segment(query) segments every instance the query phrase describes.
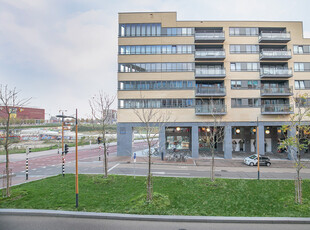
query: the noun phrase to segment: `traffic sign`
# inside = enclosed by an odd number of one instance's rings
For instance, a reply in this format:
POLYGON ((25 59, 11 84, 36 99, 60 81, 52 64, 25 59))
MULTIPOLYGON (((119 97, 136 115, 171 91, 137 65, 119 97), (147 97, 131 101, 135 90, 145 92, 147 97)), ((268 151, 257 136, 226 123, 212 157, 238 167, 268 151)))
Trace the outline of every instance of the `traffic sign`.
POLYGON ((136 162, 136 153, 134 153, 134 162, 136 162))

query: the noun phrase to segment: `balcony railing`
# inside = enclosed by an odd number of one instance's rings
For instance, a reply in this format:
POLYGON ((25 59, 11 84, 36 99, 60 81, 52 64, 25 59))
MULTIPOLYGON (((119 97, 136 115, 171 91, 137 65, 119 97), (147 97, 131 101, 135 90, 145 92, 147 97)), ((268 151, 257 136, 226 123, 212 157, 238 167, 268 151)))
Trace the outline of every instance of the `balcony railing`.
POLYGON ((261 88, 261 96, 288 96, 293 95, 293 87, 276 87, 272 88, 261 88))
POLYGON ((202 33, 196 32, 195 35, 195 40, 198 41, 210 41, 217 42, 215 41, 223 42, 225 39, 225 33, 223 32, 208 32, 202 33))
POLYGON ((276 32, 261 32, 259 36, 259 42, 271 42, 282 43, 287 42, 291 40, 291 36, 289 32, 284 32, 280 33, 276 32))
POLYGON ((260 53, 260 58, 261 60, 266 59, 264 60, 273 59, 288 59, 292 58, 291 51, 291 50, 286 51, 282 50, 266 50, 262 49, 260 53))
POLYGON ((221 78, 226 77, 226 73, 225 69, 215 69, 205 68, 197 67, 195 70, 195 77, 205 78, 221 78))
POLYGON ((226 88, 224 87, 197 87, 196 90, 196 96, 225 96, 226 94, 226 88))
POLYGON ((276 78, 281 78, 283 77, 287 78, 292 77, 292 69, 285 68, 281 69, 269 68, 264 67, 260 69, 260 77, 263 78, 267 78, 271 77, 271 78, 275 77, 276 78))
POLYGON ((292 114, 293 112, 293 105, 291 104, 270 104, 266 105, 262 105, 261 109, 261 113, 266 115, 279 114, 292 114))
POLYGON ((199 50, 195 51, 195 58, 198 59, 225 59, 225 50, 199 50))
POLYGON ((196 115, 225 115, 227 112, 226 105, 196 105, 195 110, 196 115))

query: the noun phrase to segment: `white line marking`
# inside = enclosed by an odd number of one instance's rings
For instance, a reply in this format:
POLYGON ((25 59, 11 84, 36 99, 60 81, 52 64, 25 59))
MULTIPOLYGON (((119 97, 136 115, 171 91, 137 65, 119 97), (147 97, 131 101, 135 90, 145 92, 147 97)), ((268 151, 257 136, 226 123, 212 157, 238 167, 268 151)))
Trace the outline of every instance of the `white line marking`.
POLYGON ((108 170, 108 172, 109 172, 118 166, 120 163, 117 164, 108 170))
POLYGON ((166 173, 164 172, 153 172, 153 174, 157 174, 164 175, 166 173))
POLYGON ((46 168, 46 166, 41 167, 44 168, 46 168))

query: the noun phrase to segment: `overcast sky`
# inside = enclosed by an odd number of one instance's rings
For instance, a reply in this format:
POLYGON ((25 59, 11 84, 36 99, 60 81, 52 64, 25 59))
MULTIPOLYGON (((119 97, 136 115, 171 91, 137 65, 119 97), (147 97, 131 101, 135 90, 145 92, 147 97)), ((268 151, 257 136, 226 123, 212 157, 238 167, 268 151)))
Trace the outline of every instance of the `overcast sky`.
POLYGON ((178 20, 286 20, 303 21, 305 37, 310 37, 310 0, 0 0, 0 83, 18 89, 22 98, 33 97, 29 106, 45 108, 47 118, 51 115, 56 115, 60 109, 67 110, 67 115, 74 114, 75 108, 79 110, 82 117, 89 117, 90 111, 88 103, 88 99, 97 92, 101 90, 111 95, 116 95, 117 85, 117 50, 118 12, 163 11, 176 11, 178 20))

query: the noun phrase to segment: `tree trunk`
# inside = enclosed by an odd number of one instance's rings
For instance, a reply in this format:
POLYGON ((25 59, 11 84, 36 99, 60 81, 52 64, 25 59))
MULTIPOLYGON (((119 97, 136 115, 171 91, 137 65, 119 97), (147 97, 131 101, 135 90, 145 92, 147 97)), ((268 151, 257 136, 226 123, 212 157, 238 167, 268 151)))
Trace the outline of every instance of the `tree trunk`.
POLYGON ((211 148, 212 153, 211 166, 211 180, 213 183, 214 179, 214 147, 211 148))
POLYGON ((297 181, 295 185, 296 194, 295 196, 295 200, 298 204, 302 204, 302 180, 300 176, 300 169, 301 169, 299 165, 298 165, 296 170, 297 172, 297 181))
POLYGON ((152 200, 152 186, 151 169, 151 143, 152 142, 148 141, 149 152, 148 161, 148 169, 147 186, 147 202, 151 202, 152 200))
POLYGON ((104 153, 104 178, 108 178, 108 169, 107 154, 107 147, 106 143, 105 130, 103 133, 103 137, 104 153))

